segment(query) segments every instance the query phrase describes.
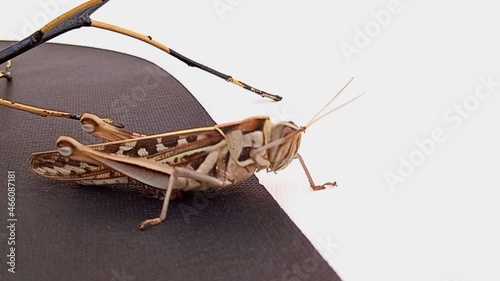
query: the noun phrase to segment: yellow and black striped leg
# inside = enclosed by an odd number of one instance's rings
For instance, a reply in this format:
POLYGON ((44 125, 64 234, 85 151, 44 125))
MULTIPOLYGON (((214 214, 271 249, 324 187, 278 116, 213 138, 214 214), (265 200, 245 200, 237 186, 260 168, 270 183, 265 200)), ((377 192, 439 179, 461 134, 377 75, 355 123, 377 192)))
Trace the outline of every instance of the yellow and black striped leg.
POLYGON ((12 64, 12 60, 10 60, 6 62, 5 69, 0 69, 0 78, 4 78, 10 81, 12 78, 12 74, 11 70, 12 64))
MULTIPOLYGON (((5 99, 0 98, 0 106, 3 106, 14 109, 30 113, 40 116, 45 117, 57 117, 70 119, 75 120, 81 120, 82 116, 78 114, 55 110, 33 106, 5 99)), ((122 124, 114 122, 111 118, 100 118, 103 122, 117 128, 121 128, 125 127, 122 124)), ((133 135, 136 133, 128 133, 133 135)), ((140 135, 139 133, 135 135, 140 135)))
POLYGON ((326 186, 330 186, 334 187, 338 185, 337 184, 336 182, 328 182, 322 185, 316 185, 313 180, 311 175, 310 174, 302 157, 298 154, 296 154, 295 158, 299 159, 300 162, 305 172, 309 182, 312 189, 316 191, 318 190, 322 190, 326 188, 326 186))

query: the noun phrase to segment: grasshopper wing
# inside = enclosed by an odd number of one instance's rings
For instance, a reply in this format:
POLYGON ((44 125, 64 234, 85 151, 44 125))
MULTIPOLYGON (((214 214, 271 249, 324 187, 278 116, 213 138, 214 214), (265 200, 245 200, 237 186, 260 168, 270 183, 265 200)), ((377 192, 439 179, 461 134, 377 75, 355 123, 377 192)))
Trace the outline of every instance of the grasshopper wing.
MULTIPOLYGON (((88 147, 105 153, 122 155, 135 158, 143 158, 173 166, 187 166, 200 157, 209 148, 220 143, 224 138, 213 127, 209 127, 149 136, 133 139, 90 145, 88 147)), ((72 159, 62 155, 57 151, 46 151, 32 154, 28 160, 27 164, 30 170, 41 177, 53 180, 68 181, 94 185, 138 183, 138 182, 110 168, 92 163, 72 159)))
POLYGON ((122 184, 133 183, 130 179, 120 173, 108 168, 85 162, 72 160, 70 158, 62 156, 58 151, 48 151, 48 152, 33 153, 28 160, 28 166, 31 171, 40 176, 51 180, 72 181, 84 184, 102 185, 103 184, 122 184))

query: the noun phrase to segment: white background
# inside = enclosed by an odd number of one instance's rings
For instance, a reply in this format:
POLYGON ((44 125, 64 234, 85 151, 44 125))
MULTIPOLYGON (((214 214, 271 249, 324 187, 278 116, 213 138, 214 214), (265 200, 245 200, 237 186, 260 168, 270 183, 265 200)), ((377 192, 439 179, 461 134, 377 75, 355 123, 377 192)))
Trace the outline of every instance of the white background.
MULTIPOLYGON (((91 28, 75 30, 52 41, 111 49, 143 57, 157 64, 175 76, 195 95, 217 122, 222 123, 264 114, 276 121, 292 118, 297 124, 304 125, 351 77, 355 77, 336 105, 366 91, 366 95, 308 129, 300 150, 317 182, 337 181, 340 187, 317 192, 312 192, 298 162, 277 174, 259 173, 258 177, 292 219, 345 281, 378 280, 477 281, 500 280, 500 223, 499 158, 500 85, 494 85, 490 96, 479 100, 474 96, 475 90, 487 94, 478 77, 500 82, 499 6, 493 1, 367 1, 269 1, 259 0, 137 1, 123 0, 109 2, 91 18, 125 27, 149 35, 184 55, 264 90, 282 95, 285 99, 278 103, 268 101, 200 70, 192 68, 150 46, 126 37, 91 28), (412 157, 414 167, 391 186, 386 179, 389 172, 396 176, 403 160, 412 157), (415 143, 430 138, 436 129, 443 135, 427 155, 415 143), (463 117, 449 110, 465 102, 467 106, 463 117), (347 56, 340 47, 348 44, 358 52, 347 56), (218 12, 214 5, 229 5, 232 9, 218 12), (392 15, 377 23, 374 14, 392 15), (361 33, 367 30, 370 35, 363 40, 361 33)), ((2 6, 1 39, 12 39, 27 35, 53 17, 83 2, 71 0, 42 0, 38 1, 10 1, 2 6)))

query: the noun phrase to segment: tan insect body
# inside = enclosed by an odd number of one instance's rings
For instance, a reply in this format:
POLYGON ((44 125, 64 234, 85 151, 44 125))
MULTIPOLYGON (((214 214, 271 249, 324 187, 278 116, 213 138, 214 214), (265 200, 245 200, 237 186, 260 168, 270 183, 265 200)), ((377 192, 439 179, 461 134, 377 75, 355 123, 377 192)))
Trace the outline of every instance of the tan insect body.
MULTIPOLYGON (((314 190, 324 189, 328 185, 336 186, 335 182, 317 186, 313 181, 302 159, 298 153, 302 134, 308 127, 299 127, 292 122, 281 122, 274 125, 267 116, 258 116, 235 122, 208 127, 191 129, 149 136, 130 132, 114 127, 93 114, 84 114, 81 119, 84 130, 98 137, 106 139, 106 143, 86 146, 69 137, 63 136, 58 139, 57 144, 59 150, 32 154, 27 164, 36 174, 50 179, 70 181, 86 184, 142 183, 156 192, 161 191, 165 194, 164 203, 160 217, 141 222, 141 229, 163 222, 166 218, 168 203, 173 190, 186 191, 228 187, 245 180, 255 173, 263 169, 276 172, 285 168, 295 159, 299 159, 314 190)), ((308 123, 309 126, 324 116, 317 117, 319 113, 308 123)), ((326 113, 332 113, 358 97, 326 113)), ((343 89, 326 105, 328 106, 343 89)))

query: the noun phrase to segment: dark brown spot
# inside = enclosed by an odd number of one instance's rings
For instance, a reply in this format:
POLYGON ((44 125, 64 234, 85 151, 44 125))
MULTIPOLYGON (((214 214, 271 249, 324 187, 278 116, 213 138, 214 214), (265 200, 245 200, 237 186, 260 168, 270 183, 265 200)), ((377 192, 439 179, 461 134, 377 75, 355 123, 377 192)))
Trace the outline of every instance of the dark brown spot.
POLYGON ((149 139, 145 139, 138 141, 137 142, 133 148, 129 150, 123 152, 123 155, 138 157, 139 157, 138 151, 141 149, 145 149, 147 152, 149 156, 158 152, 156 148, 156 146, 157 142, 155 138, 151 138, 149 139))
POLYGON ((149 40, 152 40, 152 37, 150 36, 148 36, 149 40))
POLYGON ((107 144, 106 146, 105 144, 102 151, 108 153, 117 153, 120 149, 120 144, 115 144, 111 145, 107 144))
POLYGON ((198 136, 196 135, 191 135, 193 136, 188 136, 186 139, 187 142, 190 143, 195 142, 197 140, 198 136))
POLYGON ((179 157, 175 157, 174 159, 174 163, 177 163, 179 159, 177 158, 179 157))
POLYGON ((170 148, 174 147, 178 145, 178 141, 179 137, 177 136, 172 136, 170 137, 166 137, 162 139, 162 144, 166 147, 170 148))
POLYGON ((244 147, 238 159, 239 162, 244 161, 249 159, 250 157, 250 153, 252 149, 252 147, 244 147))
POLYGON ((206 157, 208 154, 201 157, 198 157, 192 160, 190 164, 190 166, 194 169, 192 170, 197 170, 201 164, 205 161, 206 157))

